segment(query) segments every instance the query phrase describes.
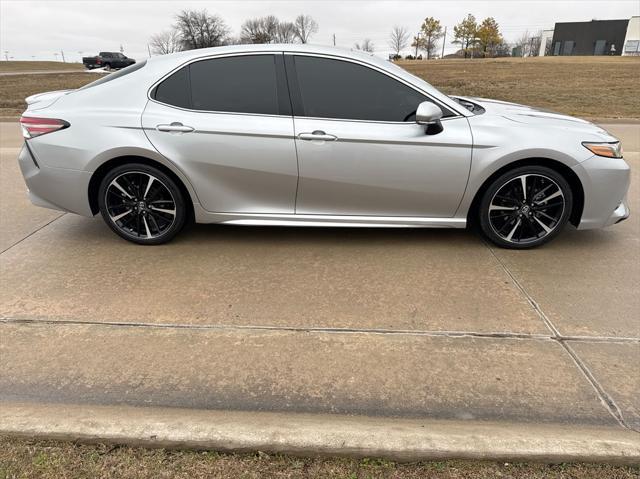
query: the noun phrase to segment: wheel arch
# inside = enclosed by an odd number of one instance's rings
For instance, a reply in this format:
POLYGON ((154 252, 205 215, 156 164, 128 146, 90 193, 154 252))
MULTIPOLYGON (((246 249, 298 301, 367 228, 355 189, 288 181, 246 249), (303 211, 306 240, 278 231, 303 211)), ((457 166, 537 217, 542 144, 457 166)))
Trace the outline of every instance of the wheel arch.
POLYGON ((573 204, 569 222, 577 227, 579 224, 582 216, 584 205, 584 189, 578 176, 570 167, 559 161, 547 158, 527 158, 511 162, 503 166, 491 174, 482 184, 475 194, 467 213, 467 223, 474 225, 477 223, 477 213, 483 194, 494 180, 509 170, 524 166, 544 166, 552 169, 564 177, 569 184, 573 197, 573 204))
POLYGON ((99 212, 98 199, 98 191, 103 178, 113 169, 119 166, 131 163, 140 163, 157 168, 171 178, 179 188, 187 203, 188 207, 189 220, 195 219, 194 203, 192 195, 182 179, 172 170, 160 162, 143 156, 129 155, 115 157, 101 164, 93 173, 90 180, 88 188, 88 197, 91 210, 94 215, 99 212))

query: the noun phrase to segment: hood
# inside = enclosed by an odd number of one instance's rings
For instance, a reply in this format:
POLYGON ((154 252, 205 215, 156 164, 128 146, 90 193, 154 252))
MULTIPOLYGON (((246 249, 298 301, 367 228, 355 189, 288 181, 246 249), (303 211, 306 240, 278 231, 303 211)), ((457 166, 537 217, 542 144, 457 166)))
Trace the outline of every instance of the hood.
POLYGON ((514 103, 497 100, 482 98, 470 98, 457 97, 463 100, 467 100, 476 103, 486 110, 486 114, 501 116, 511 121, 534 126, 559 128, 582 131, 601 136, 602 141, 614 141, 618 140, 601 127, 586 120, 551 111, 514 103))
POLYGON ((25 100, 27 104, 27 109, 28 111, 41 109, 46 108, 52 105, 61 97, 74 90, 60 90, 54 91, 41 93, 29 96, 25 100))

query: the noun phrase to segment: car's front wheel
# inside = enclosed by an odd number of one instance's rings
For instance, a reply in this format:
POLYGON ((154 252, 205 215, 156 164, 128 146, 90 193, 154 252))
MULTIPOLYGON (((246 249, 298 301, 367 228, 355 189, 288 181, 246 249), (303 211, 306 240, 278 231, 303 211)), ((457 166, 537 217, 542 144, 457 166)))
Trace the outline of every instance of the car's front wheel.
POLYGON ((100 185, 98 203, 103 219, 112 230, 120 236, 135 243, 150 245, 165 243, 174 237, 183 227, 187 219, 188 212, 183 194, 175 181, 159 169, 143 164, 128 164, 114 168, 103 179, 100 185))
POLYGON ((536 247, 549 241, 559 233, 568 221, 572 208, 573 198, 570 186, 562 175, 550 168, 539 166, 524 166, 509 171, 494 180, 483 195, 478 212, 480 225, 483 235, 497 245, 505 248, 520 249, 536 247))

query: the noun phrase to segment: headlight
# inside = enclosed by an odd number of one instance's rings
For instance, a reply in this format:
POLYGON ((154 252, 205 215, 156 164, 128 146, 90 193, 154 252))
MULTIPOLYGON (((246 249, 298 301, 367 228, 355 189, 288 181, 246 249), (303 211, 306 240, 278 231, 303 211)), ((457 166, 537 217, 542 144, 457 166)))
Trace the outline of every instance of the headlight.
POLYGON ((622 158, 623 155, 621 142, 617 142, 609 143, 603 143, 583 142, 582 145, 596 155, 599 156, 611 158, 622 158))

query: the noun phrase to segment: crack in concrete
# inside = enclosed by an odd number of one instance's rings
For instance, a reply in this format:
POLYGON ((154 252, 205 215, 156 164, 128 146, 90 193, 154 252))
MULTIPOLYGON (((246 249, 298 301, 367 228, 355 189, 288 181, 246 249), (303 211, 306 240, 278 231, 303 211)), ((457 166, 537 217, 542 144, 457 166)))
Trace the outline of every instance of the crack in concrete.
POLYGON ((63 212, 63 213, 44 224, 39 227, 33 231, 16 242, 12 244, 0 252, 0 256, 1 255, 18 245, 40 231, 53 223, 67 214, 63 212))
POLYGON ((536 313, 551 332, 550 339, 558 342, 594 389, 601 403, 621 426, 635 432, 640 432, 626 423, 621 410, 614 400, 597 380, 589 368, 573 349, 568 342, 568 338, 562 336, 557 328, 525 288, 520 283, 504 262, 500 259, 491 246, 485 240, 485 244, 491 254, 509 277, 518 290, 522 293, 536 313))
POLYGON ((312 327, 253 325, 207 324, 188 324, 133 322, 78 320, 57 320, 42 318, 22 318, 0 317, 0 323, 9 324, 39 324, 59 326, 65 325, 78 326, 93 326, 158 329, 212 330, 229 331, 297 332, 304 333, 398 335, 455 338, 490 339, 508 339, 550 341, 600 342, 613 343, 640 343, 640 338, 591 336, 563 336, 555 337, 551 335, 527 333, 519 333, 499 331, 494 332, 430 330, 412 330, 373 328, 312 327))

